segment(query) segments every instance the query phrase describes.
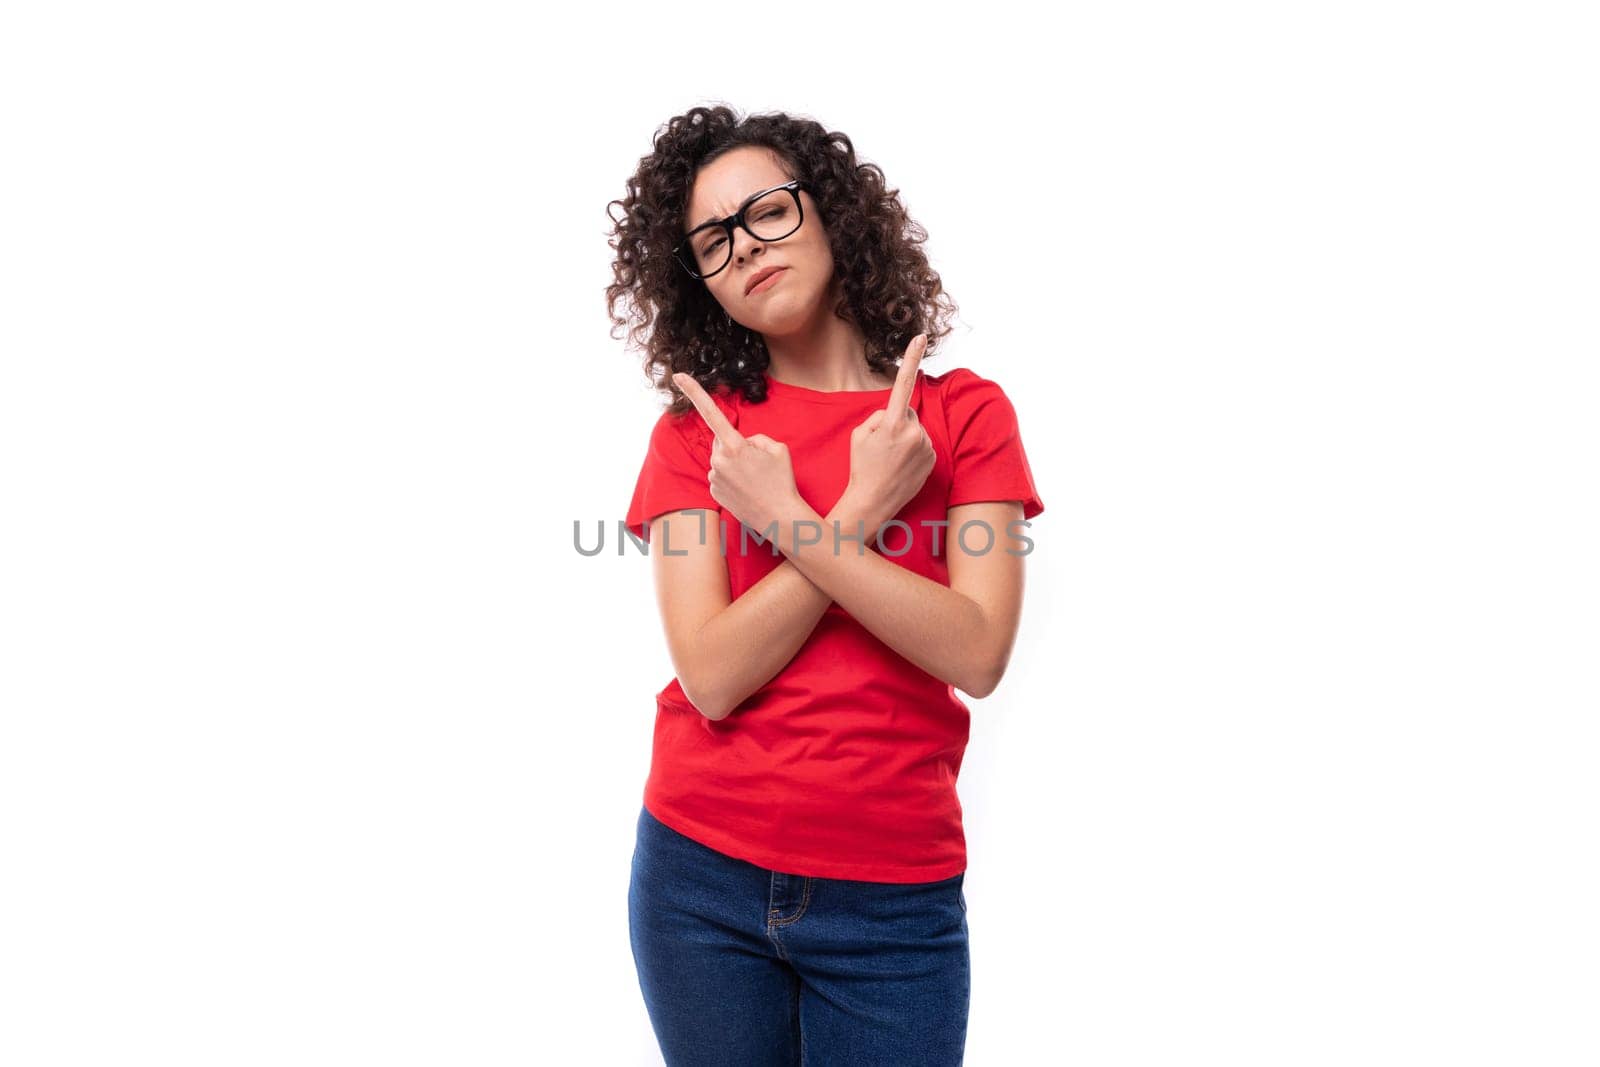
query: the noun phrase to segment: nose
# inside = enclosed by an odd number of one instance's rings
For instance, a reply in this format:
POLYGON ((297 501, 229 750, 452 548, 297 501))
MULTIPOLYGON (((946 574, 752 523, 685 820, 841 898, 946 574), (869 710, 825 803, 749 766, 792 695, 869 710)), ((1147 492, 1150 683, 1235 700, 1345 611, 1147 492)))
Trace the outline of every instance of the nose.
POLYGON ((764 248, 764 242, 757 238, 741 227, 734 227, 733 260, 736 264, 742 262, 757 249, 764 248))

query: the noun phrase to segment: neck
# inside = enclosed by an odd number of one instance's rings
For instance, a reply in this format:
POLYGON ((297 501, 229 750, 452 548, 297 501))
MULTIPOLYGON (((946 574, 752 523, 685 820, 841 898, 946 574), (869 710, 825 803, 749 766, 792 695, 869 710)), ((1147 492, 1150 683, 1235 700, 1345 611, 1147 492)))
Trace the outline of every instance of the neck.
POLYGON ((833 314, 830 303, 817 318, 798 331, 783 335, 764 335, 770 358, 768 374, 779 382, 822 391, 864 391, 893 386, 893 378, 873 373, 866 362, 864 337, 858 328, 833 314))

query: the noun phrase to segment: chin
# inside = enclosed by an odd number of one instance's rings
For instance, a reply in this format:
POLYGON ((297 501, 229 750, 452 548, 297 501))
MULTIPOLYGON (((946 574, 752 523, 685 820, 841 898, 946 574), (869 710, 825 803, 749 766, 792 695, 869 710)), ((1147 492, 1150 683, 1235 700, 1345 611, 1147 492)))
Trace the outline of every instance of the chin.
POLYGON ((782 333, 800 329, 815 312, 815 300, 811 294, 784 293, 769 301, 760 310, 759 321, 762 332, 782 333))

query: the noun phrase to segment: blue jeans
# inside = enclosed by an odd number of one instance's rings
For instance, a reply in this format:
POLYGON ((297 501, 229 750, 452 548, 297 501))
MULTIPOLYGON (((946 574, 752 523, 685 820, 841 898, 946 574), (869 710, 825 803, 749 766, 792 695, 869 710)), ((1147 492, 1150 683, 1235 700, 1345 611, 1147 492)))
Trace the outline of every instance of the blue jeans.
POLYGON ((970 996, 970 963, 963 874, 935 882, 893 884, 803 876, 770 870, 723 854, 678 832, 641 808, 628 895, 630 940, 647 1012, 668 1067, 887 1065, 942 1067, 962 1064, 970 996))

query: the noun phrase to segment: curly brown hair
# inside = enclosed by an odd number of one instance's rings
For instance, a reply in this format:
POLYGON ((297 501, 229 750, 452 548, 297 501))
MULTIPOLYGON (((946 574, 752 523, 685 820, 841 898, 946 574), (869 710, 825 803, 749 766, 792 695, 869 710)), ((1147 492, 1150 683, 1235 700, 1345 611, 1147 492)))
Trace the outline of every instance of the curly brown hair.
POLYGON ((926 359, 932 356, 938 338, 948 335, 957 309, 920 246, 927 238, 874 163, 858 163, 851 139, 810 119, 774 112, 739 117, 729 106, 695 107, 665 123, 627 184, 627 198, 608 202, 614 280, 605 291, 614 340, 619 327, 629 326, 628 341, 646 352, 643 369, 653 384, 673 397, 667 410, 682 413, 692 405, 670 379, 674 372, 690 373, 709 393, 726 384, 752 402, 764 402, 769 355, 762 336, 732 320, 704 285, 678 266, 671 251, 681 240, 690 192, 699 168, 736 147, 761 145, 779 157, 791 178, 804 180, 818 205, 835 264, 836 315, 856 325, 865 336, 867 364, 873 371, 893 376, 899 356, 917 333, 927 333, 926 359), (625 300, 632 316, 618 316, 617 303, 625 300), (623 209, 621 219, 610 211, 616 205, 623 209))

